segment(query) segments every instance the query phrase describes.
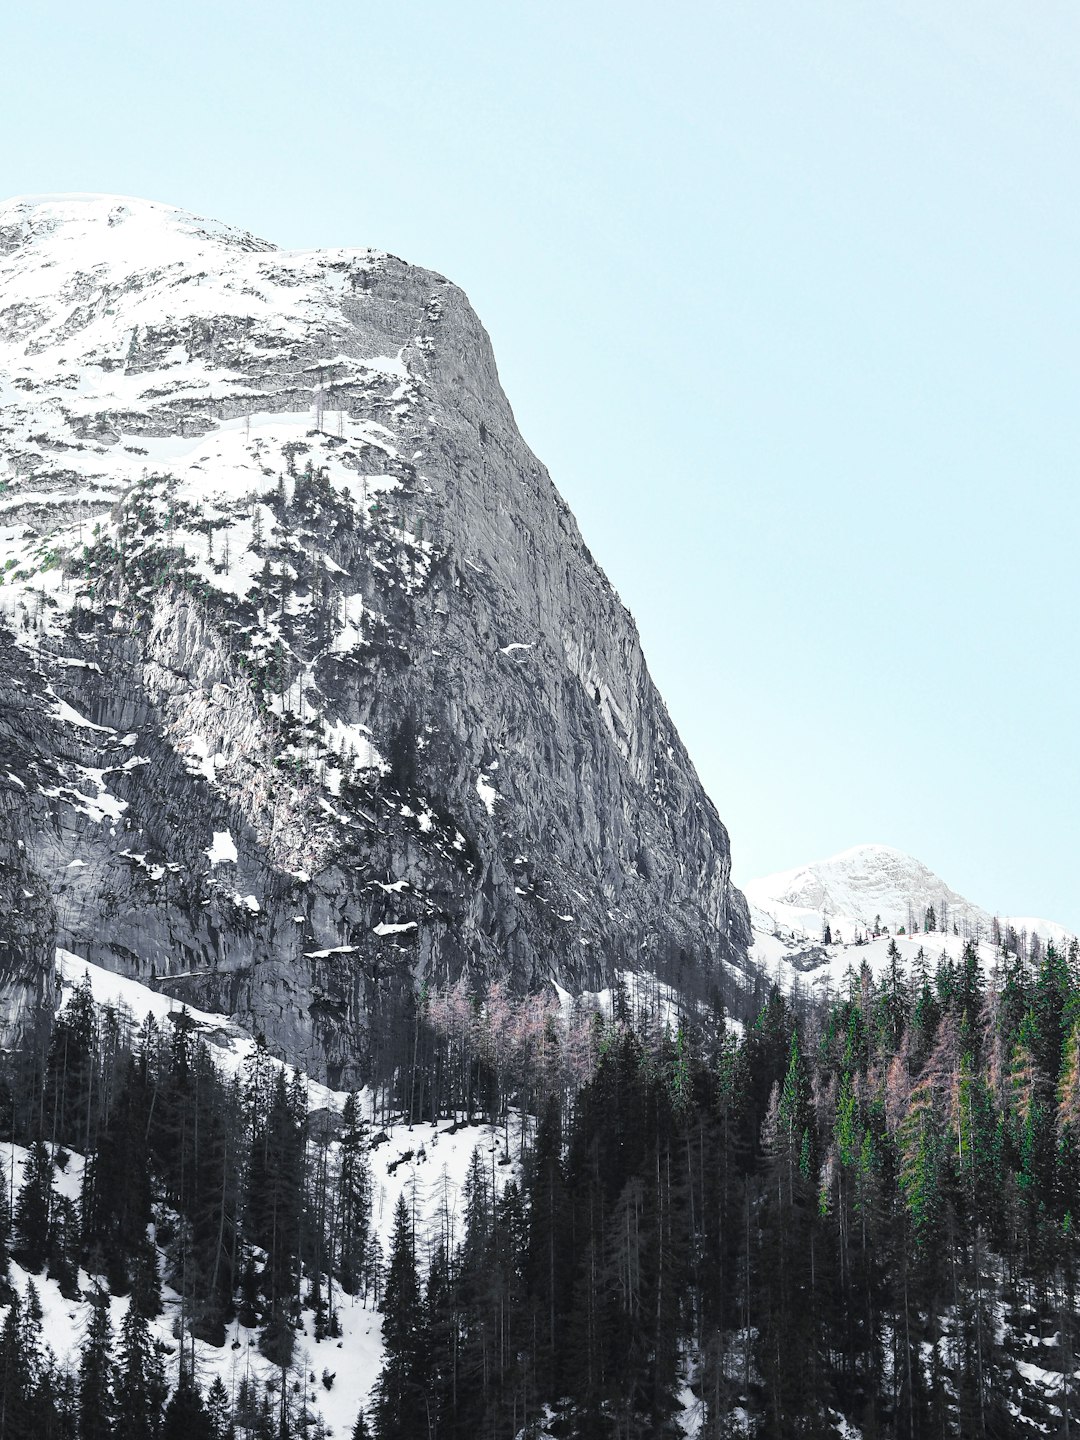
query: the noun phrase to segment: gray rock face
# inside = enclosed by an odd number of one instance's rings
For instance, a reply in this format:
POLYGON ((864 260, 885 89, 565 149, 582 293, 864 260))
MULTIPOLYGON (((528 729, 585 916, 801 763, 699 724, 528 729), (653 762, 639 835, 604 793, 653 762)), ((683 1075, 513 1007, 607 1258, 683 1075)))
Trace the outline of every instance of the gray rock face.
POLYGON ((166 207, 92 196, 0 205, 0 534, 3 714, 0 718, 0 953, 10 1026, 47 996, 53 944, 244 1020, 293 1060, 338 1083, 359 1079, 417 983, 506 974, 518 988, 600 989, 621 966, 712 986, 746 966, 746 904, 730 883, 728 838, 650 681, 633 623, 584 545, 571 514, 516 430, 486 336, 463 294, 441 277, 372 251, 289 252, 166 207))

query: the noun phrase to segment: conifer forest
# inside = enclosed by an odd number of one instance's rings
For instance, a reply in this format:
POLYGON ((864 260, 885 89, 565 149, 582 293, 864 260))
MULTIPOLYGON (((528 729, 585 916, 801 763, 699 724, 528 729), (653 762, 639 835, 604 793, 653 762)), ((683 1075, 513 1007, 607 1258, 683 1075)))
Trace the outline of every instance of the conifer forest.
POLYGON ((909 970, 897 953, 877 980, 865 965, 827 1002, 762 990, 742 1027, 716 1006, 691 1025, 618 990, 609 1013, 579 1014, 571 1026, 539 1001, 420 991, 400 1051, 384 1051, 371 1085, 337 1112, 310 1106, 305 1082, 273 1061, 263 1045, 230 1077, 179 1012, 167 1027, 93 1002, 88 985, 76 986, 49 1033, 5 1060, 0 1109, 3 1133, 29 1152, 20 1185, 0 1188, 0 1252, 7 1308, 0 1337, 0 1439, 265 1440, 326 1435, 296 1365, 298 1332, 333 1351, 345 1301, 380 1311, 386 1359, 369 1405, 351 1421, 354 1440, 677 1436, 677 1415, 693 1406, 702 1436, 835 1436, 849 1423, 870 1440, 1077 1434, 1080 1404, 1068 1377, 1076 1370, 1080 1195, 1080 957, 1076 945, 1001 952, 989 974, 970 944, 959 961, 927 953, 909 970), (371 1226, 374 1163, 387 1126, 410 1126, 415 1137, 487 1122, 498 1143, 474 1150, 459 1212, 400 1193, 385 1254, 371 1226), (76 1368, 57 1364, 42 1329, 42 1286, 93 1301, 76 1368), (276 1381, 202 1382, 193 1341, 219 1346, 241 1332, 271 1365, 276 1381), (181 1298, 171 1346, 151 1337, 165 1285, 181 1298), (77 1199, 58 1183, 77 1156, 84 1161, 77 1199), (130 1297, 121 1326, 112 1327, 107 1295, 130 1297), (21 1300, 10 1279, 16 1265, 31 1276, 21 1300))

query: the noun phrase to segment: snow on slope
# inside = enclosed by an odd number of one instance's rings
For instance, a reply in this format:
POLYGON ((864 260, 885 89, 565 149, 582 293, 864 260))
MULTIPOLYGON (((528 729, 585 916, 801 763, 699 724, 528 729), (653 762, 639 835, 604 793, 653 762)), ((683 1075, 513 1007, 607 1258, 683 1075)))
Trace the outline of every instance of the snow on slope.
MULTIPOLYGON (((77 512, 56 540, 66 550, 89 539, 89 521, 107 522, 110 508, 148 473, 167 468, 172 500, 199 506, 202 518, 232 519, 229 503, 245 497, 244 516, 274 525, 268 511, 256 517, 251 500, 276 485, 282 446, 314 430, 338 430, 336 454, 325 457, 331 484, 367 502, 397 483, 368 464, 348 464, 367 450, 367 461, 397 458, 392 431, 380 424, 326 408, 334 382, 392 383, 390 398, 407 409, 416 387, 401 356, 354 357, 327 353, 309 372, 306 390, 289 392, 287 409, 267 412, 265 383, 257 386, 252 376, 339 320, 342 301, 384 257, 372 250, 283 251, 238 230, 151 202, 92 195, 14 199, 0 203, 0 383, 6 475, 0 473, 0 514, 8 523, 0 536, 11 545, 45 529, 43 511, 77 512)), ((230 548, 241 570, 208 561, 207 583, 244 594, 244 545, 230 548)), ((198 531, 175 533, 198 556, 198 531)))
MULTIPOLYGON (((331 345, 292 380, 290 363, 317 337, 346 330, 342 308, 387 257, 373 250, 283 251, 246 233, 163 204, 106 195, 20 197, 0 203, 0 620, 9 624, 17 644, 33 650, 60 633, 71 610, 96 611, 95 575, 99 559, 115 552, 149 582, 135 593, 152 604, 151 575, 162 568, 233 602, 249 601, 271 578, 283 585, 302 563, 335 568, 311 534, 286 534, 267 501, 282 487, 289 498, 297 482, 297 452, 373 538, 387 528, 386 498, 402 489, 400 474, 420 453, 399 454, 397 435, 388 425, 335 407, 335 397, 361 387, 396 424, 419 399, 419 386, 401 355, 350 356, 331 345)), ((321 781, 332 794, 345 766, 379 770, 384 763, 367 735, 343 737, 307 664, 275 706, 308 721, 307 751, 329 766, 321 781)), ((382 565, 386 586, 411 592, 425 581, 433 546, 395 519, 393 557, 382 565)), ((347 655, 378 632, 383 616, 348 597, 329 644, 330 653, 347 655)), ((264 665, 284 643, 283 625, 265 606, 237 634, 250 665, 264 665)))
MULTIPOLYGON (((464 1230, 464 1181, 476 1147, 499 1187, 517 1173, 517 1164, 499 1164, 504 1148, 504 1129, 477 1124, 456 1127, 444 1119, 437 1124, 382 1126, 386 1139, 373 1146, 370 1157, 373 1185, 372 1224, 387 1255, 397 1197, 415 1187, 421 1255, 434 1232, 433 1213, 445 1203, 457 1236, 464 1230)), ((296 1337, 310 1408, 325 1419, 331 1437, 349 1437, 360 1405, 366 1406, 382 1365, 381 1315, 360 1299, 336 1292, 335 1304, 343 1330, 340 1340, 313 1338, 310 1312, 304 1315, 305 1330, 296 1337), (321 1382, 324 1370, 335 1377, 330 1390, 321 1382)), ((88 977, 96 1005, 126 1009, 138 1025, 149 1014, 162 1023, 184 1011, 220 1069, 230 1074, 240 1071, 255 1047, 250 1035, 225 1016, 201 1012, 61 950, 57 952, 61 1006, 75 986, 88 977)), ((13 1262, 11 1275, 21 1297, 32 1278, 42 1300, 45 1338, 59 1361, 77 1365, 79 1347, 85 1334, 95 1282, 84 1270, 79 1274, 80 1300, 66 1301, 55 1282, 42 1275, 30 1276, 13 1262)), ((196 1371, 204 1391, 218 1374, 232 1396, 246 1375, 274 1383, 278 1372, 257 1351, 257 1332, 232 1322, 222 1349, 195 1340, 196 1371)), ((0 1180, 17 1196, 22 1180, 27 1150, 9 1143, 0 1144, 0 1180)), ((180 1313, 180 1295, 164 1287, 165 1312, 151 1326, 172 1356, 178 1352, 173 1330, 180 1313)), ((74 1153, 54 1180, 55 1189, 78 1203, 84 1161, 74 1153)), ((308 1079, 307 1086, 311 1108, 341 1110, 346 1097, 308 1079)), ((129 1300, 114 1296, 110 1302, 114 1331, 118 1331, 129 1300)), ((370 1114, 374 1097, 361 1091, 361 1112, 370 1114)), ((513 1156, 514 1126, 508 1131, 513 1156)))
MULTIPOLYGON (((904 971, 909 974, 922 953, 922 961, 932 970, 942 953, 959 960, 967 941, 961 937, 939 932, 909 936, 884 935, 857 943, 845 936, 842 942, 829 944, 756 930, 749 958, 772 980, 788 993, 797 986, 820 997, 837 993, 865 962, 873 974, 879 975, 888 967, 888 947, 895 941, 904 971)), ((986 941, 980 941, 977 948, 984 967, 990 972, 1000 951, 986 941)))
POLYGON ((851 848, 827 859, 753 880, 743 887, 749 902, 757 910, 761 928, 771 929, 770 921, 787 931, 820 940, 825 923, 853 938, 855 929, 870 930, 876 921, 894 931, 903 926, 909 932, 921 925, 928 905, 940 914, 944 901, 950 926, 953 921, 967 933, 990 932, 990 917, 969 903, 918 860, 888 846, 870 844, 851 848))

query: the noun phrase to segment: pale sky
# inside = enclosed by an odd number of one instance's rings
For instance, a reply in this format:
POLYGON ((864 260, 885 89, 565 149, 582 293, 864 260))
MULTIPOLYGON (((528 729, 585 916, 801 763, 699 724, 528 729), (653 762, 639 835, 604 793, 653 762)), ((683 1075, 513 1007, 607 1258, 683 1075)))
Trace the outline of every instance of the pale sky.
POLYGON ((736 876, 746 878, 873 840, 911 851, 977 904, 1080 926, 1078 712, 1080 379, 1080 11, 1073 4, 915 0, 563 3, 292 3, 189 0, 183 7, 59 1, 5 15, 0 194, 98 190, 163 200, 243 226, 283 245, 375 245, 442 272, 465 288, 489 331, 519 425, 576 513, 588 544, 638 621, 651 670, 732 836, 736 876))

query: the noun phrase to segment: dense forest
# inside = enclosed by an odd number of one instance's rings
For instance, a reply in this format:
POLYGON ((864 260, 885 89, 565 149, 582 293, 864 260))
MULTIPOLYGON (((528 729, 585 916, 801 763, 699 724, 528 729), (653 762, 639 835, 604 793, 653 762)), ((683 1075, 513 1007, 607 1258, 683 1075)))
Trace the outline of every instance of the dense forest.
POLYGON ((988 974, 971 944, 958 960, 922 956, 906 971, 894 943, 884 974, 852 970, 841 994, 823 1002, 763 992, 744 1026, 699 1009, 691 1023, 616 987, 610 1013, 567 1018, 551 1000, 423 992, 370 1089, 337 1109, 310 1109, 308 1087, 258 1046, 239 1074, 225 1075, 181 1013, 168 1028, 98 1007, 80 985, 37 1045, 7 1057, 0 1097, 0 1128, 29 1151, 19 1188, 0 1187, 0 1251, 6 1311, 0 1336, 0 1438, 286 1437, 325 1434, 293 1372, 296 1334, 338 1335, 341 1296, 360 1296, 382 1312, 385 1363, 367 1411, 354 1419, 356 1440, 678 1436, 687 1421, 703 1436, 862 1436, 869 1440, 1080 1433, 1076 1347, 1080 1204, 1080 955, 1075 943, 1026 955, 1002 948, 988 974), (460 1209, 423 1210, 403 1192, 385 1256, 371 1226, 371 1154, 386 1123, 499 1122, 499 1146, 473 1156, 460 1209), (115 1335, 104 1303, 93 1305, 77 1371, 56 1365, 33 1282, 21 1296, 11 1282, 12 1262, 72 1296, 131 1296, 115 1335), (201 1387, 189 1337, 220 1346, 235 1321, 255 1335, 277 1381, 201 1387), (151 1338, 164 1282, 181 1300, 173 1346, 151 1338), (84 1159, 78 1202, 56 1184, 74 1155, 84 1159))

